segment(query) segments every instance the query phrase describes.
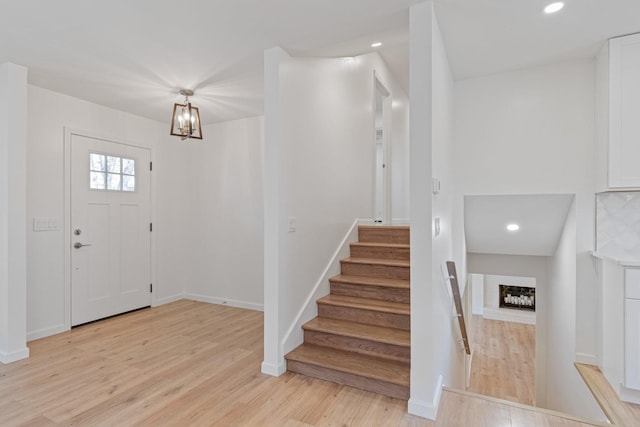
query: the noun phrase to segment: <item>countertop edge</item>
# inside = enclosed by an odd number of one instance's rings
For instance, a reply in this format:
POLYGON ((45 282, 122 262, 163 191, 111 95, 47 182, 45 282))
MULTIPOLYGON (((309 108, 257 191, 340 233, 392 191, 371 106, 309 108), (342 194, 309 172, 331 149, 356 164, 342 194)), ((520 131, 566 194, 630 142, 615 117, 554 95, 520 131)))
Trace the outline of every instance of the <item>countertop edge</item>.
POLYGON ((623 260, 619 260, 602 254, 596 251, 590 251, 592 256, 596 258, 608 261, 619 265, 625 267, 640 267, 640 261, 623 260))

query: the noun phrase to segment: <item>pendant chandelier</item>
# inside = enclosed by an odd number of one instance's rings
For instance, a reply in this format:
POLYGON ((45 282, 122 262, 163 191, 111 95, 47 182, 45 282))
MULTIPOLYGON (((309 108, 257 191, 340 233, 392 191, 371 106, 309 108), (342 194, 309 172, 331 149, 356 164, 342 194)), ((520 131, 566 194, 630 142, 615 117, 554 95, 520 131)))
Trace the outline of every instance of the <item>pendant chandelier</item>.
POLYGON ((182 140, 189 139, 202 139, 202 132, 198 107, 193 107, 189 101, 189 96, 193 96, 194 92, 192 90, 182 89, 179 93, 185 97, 184 104, 174 103, 170 135, 179 136, 182 140))

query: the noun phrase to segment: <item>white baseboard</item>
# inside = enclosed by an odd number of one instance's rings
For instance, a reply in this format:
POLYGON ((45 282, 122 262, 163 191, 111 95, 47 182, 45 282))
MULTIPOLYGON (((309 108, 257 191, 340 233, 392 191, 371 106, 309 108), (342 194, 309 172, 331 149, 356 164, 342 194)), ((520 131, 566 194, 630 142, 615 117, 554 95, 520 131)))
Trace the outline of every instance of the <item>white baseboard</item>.
POLYGON ((434 391, 434 398, 431 402, 410 398, 408 402, 408 413, 414 415, 432 420, 436 420, 439 403, 442 394, 443 380, 442 374, 440 375, 434 391))
POLYGON ((598 359, 596 355, 592 354, 580 353, 576 353, 575 356, 575 362, 585 364, 598 366, 598 359))
POLYGON ((264 311, 264 306, 261 304, 247 302, 221 298, 188 293, 183 296, 184 299, 221 305, 227 305, 233 307, 246 309, 258 311, 264 311))
POLYGON ((181 293, 179 294, 174 295, 167 297, 157 299, 154 306, 158 306, 170 303, 184 299, 186 299, 186 295, 185 293, 181 293))
POLYGON ((261 365, 261 371, 262 373, 276 377, 280 376, 286 372, 286 362, 283 362, 277 365, 276 365, 263 361, 261 365))
POLYGON ((46 337, 60 333, 65 332, 69 330, 63 323, 62 325, 58 325, 53 327, 44 328, 34 331, 27 333, 27 342, 46 337))
POLYGON ((631 403, 636 404, 640 404, 640 391, 632 389, 627 388, 620 384, 619 392, 620 400, 631 403))
POLYGON ((0 351, 0 363, 7 364, 15 362, 24 359, 29 358, 29 350, 26 346, 25 348, 20 350, 9 353, 4 352, 0 351))

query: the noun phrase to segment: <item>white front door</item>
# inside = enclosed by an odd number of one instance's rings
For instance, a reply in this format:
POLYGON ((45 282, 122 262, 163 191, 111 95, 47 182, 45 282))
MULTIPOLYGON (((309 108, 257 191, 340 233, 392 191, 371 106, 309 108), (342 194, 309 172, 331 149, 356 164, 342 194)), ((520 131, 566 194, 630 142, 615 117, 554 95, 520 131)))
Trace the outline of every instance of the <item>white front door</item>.
POLYGON ((151 305, 150 268, 151 263, 150 222, 150 150, 96 138, 73 134, 71 138, 71 231, 71 325, 77 325, 151 305))

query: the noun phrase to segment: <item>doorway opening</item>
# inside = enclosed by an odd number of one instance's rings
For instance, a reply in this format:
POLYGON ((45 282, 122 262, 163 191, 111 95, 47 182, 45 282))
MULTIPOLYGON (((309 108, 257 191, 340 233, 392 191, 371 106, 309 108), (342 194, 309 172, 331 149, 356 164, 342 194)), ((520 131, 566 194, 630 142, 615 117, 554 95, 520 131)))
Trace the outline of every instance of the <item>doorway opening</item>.
POLYGON ((524 310, 515 303, 528 308, 529 296, 536 288, 536 278, 485 274, 471 274, 470 283, 472 287, 472 313, 470 324, 470 338, 474 349, 469 381, 468 391, 532 406, 536 406, 536 391, 535 387, 536 371, 536 313, 529 310, 524 310), (503 305, 505 297, 509 305, 503 305), (506 288, 509 292, 502 296, 506 288), (517 297, 513 289, 518 289, 517 297))
MULTIPOLYGON (((476 373, 485 383, 479 385, 489 394, 501 393, 501 398, 545 408, 557 391, 548 386, 547 378, 560 378, 573 367, 574 351, 571 341, 573 324, 567 328, 547 327, 550 318, 563 318, 564 313, 571 312, 575 303, 576 270, 569 267, 576 263, 575 230, 575 196, 572 194, 464 195, 464 228, 467 253, 467 269, 472 286, 470 298, 473 302, 472 318, 483 337, 476 340, 476 344, 483 339, 493 341, 496 347, 510 350, 504 359, 507 364, 490 375, 483 375, 481 366, 476 373), (512 369, 528 367, 526 376, 512 369), (553 353, 545 351, 552 346, 558 347, 553 353)), ((472 352, 475 347, 472 336, 472 352)), ((474 365, 470 369, 473 376, 474 365)))
POLYGON ((374 71, 374 164, 374 208, 373 217, 375 223, 388 224, 390 216, 389 189, 389 155, 391 120, 391 93, 381 81, 378 75, 374 71))

